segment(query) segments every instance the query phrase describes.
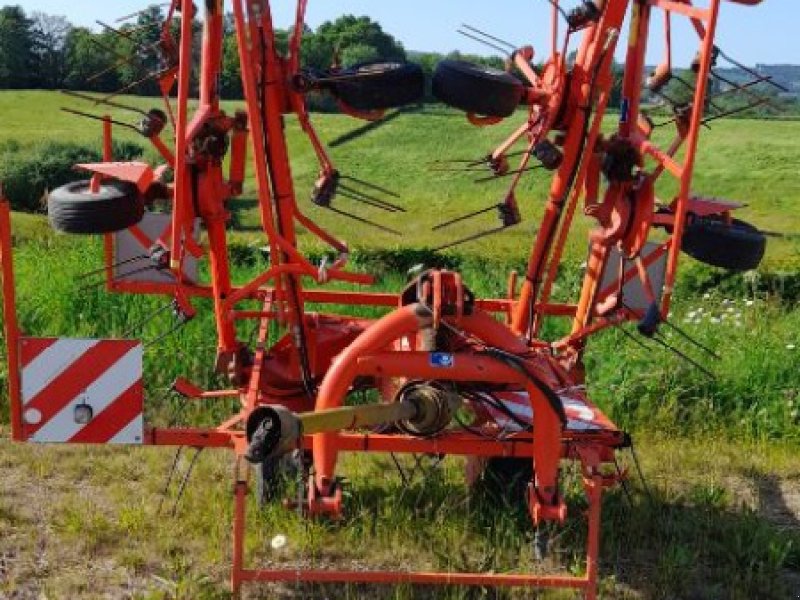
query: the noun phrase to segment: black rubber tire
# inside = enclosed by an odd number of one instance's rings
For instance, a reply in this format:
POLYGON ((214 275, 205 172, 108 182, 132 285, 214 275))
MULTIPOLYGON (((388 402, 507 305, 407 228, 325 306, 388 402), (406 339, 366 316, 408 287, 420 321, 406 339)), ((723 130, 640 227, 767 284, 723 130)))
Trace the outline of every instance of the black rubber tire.
POLYGON ((49 220, 53 228, 59 231, 72 234, 103 234, 123 230, 140 222, 144 215, 144 201, 134 184, 118 181, 106 181, 101 184, 98 193, 91 193, 89 180, 70 183, 51 191, 48 198, 48 210, 49 220))
POLYGON ((421 67, 415 63, 395 62, 370 62, 360 64, 344 70, 334 76, 353 76, 366 75, 361 78, 337 82, 331 86, 331 93, 344 104, 360 111, 379 110, 400 107, 421 101, 424 94, 425 78, 421 67))
POLYGON ((519 80, 510 74, 493 68, 455 60, 444 60, 439 63, 434 74, 432 90, 437 99, 450 106, 478 115, 504 118, 512 115, 521 102, 525 88, 519 80))
POLYGON ((262 508, 271 503, 280 500, 289 494, 294 482, 298 481, 298 476, 304 468, 304 462, 308 467, 313 462, 309 453, 301 454, 297 451, 290 454, 275 458, 269 458, 256 465, 256 483, 255 490, 258 506, 262 508))
POLYGON ((766 252, 767 237, 755 227, 747 222, 734 219, 730 225, 720 220, 698 218, 688 224, 682 242, 682 250, 695 259, 709 265, 735 271, 744 271, 758 268, 766 252))

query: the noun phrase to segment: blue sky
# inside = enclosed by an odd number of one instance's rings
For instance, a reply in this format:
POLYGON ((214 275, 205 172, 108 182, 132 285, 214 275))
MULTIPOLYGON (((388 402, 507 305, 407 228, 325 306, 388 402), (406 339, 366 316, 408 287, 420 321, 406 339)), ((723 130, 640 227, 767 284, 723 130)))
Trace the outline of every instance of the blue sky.
MULTIPOLYGON (((308 22, 312 27, 343 14, 367 15, 379 21, 387 31, 402 41, 407 49, 447 52, 456 49, 466 52, 487 54, 491 51, 457 34, 456 29, 463 22, 518 44, 533 44, 539 51, 537 56, 544 57, 548 46, 549 8, 546 0, 503 0, 496 2, 467 0, 309 0, 308 22)), ((717 43, 730 54, 746 63, 787 63, 800 64, 800 41, 797 26, 800 21, 800 0, 764 0, 760 6, 752 7, 723 2, 717 43)), ((25 10, 65 15, 75 24, 92 26, 96 18, 107 22, 145 6, 146 0, 118 0, 109 2, 49 0, 21 0, 25 10)), ((674 26, 675 63, 685 65, 696 52, 696 36, 680 18, 674 26)), ((272 4, 277 26, 288 26, 292 20, 295 3, 291 0, 273 0, 272 4)), ((661 45, 654 41, 649 58, 650 62, 658 62, 661 52, 661 45)), ((575 6, 578 0, 561 0, 565 7, 575 6)))

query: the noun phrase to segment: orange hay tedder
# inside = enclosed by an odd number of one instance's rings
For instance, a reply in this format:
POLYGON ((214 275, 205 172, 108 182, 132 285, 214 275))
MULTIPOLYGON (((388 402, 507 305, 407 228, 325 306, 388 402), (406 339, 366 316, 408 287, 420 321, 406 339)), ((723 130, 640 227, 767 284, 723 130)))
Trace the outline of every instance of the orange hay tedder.
MULTIPOLYGON (((498 210, 500 226, 455 243, 501 231, 522 221, 517 185, 533 164, 553 172, 543 215, 520 286, 512 273, 507 298, 476 298, 458 272, 434 269, 422 272, 396 294, 349 291, 341 282, 369 286, 372 276, 347 270, 348 245, 318 226, 298 205, 284 129, 285 114, 296 115, 322 166, 312 197, 316 207, 342 212, 332 205, 341 179, 310 123, 304 97, 310 90, 330 92, 347 114, 374 121, 388 109, 420 101, 425 86, 422 69, 410 63, 378 62, 320 72, 302 68, 300 55, 307 0, 299 0, 288 53, 278 51, 269 0, 231 0, 246 108, 231 115, 221 110, 219 92, 225 7, 222 0, 172 0, 157 48, 162 65, 156 75, 166 106, 145 112, 101 97, 86 99, 141 113, 138 129, 164 158, 161 166, 112 160, 112 119, 103 116, 105 162, 79 165, 91 178, 53 191, 48 201, 51 224, 64 233, 105 235, 105 283, 108 291, 169 296, 179 325, 196 315, 195 298, 212 298, 218 339, 216 370, 229 378, 229 389, 205 390, 180 377, 173 389, 187 399, 239 398, 240 410, 214 428, 158 428, 144 424, 143 345, 139 341, 25 337, 17 328, 8 204, 0 203, 0 231, 14 439, 21 442, 111 443, 232 449, 235 459, 232 589, 237 594, 245 581, 351 582, 573 588, 597 597, 601 495, 625 476, 615 465, 615 452, 631 442, 585 395, 583 353, 589 335, 633 321, 641 335, 654 340, 667 321, 681 250, 714 266, 753 269, 764 255, 765 236, 730 215, 736 204, 692 194, 692 176, 701 128, 715 117, 711 88, 716 60, 730 60, 713 42, 722 0, 708 0, 695 7, 689 0, 588 0, 565 7, 552 0, 552 43, 547 60, 535 66, 532 47, 509 48, 506 72, 457 61, 442 61, 433 78, 433 94, 482 127, 509 118, 522 121, 505 143, 467 168, 484 167, 513 181, 501 203, 455 221, 498 210), (579 463, 588 504, 588 545, 583 576, 548 576, 520 573, 409 572, 350 570, 258 570, 248 567, 244 555, 245 509, 251 463, 263 479, 274 473, 282 455, 300 449, 310 468, 301 505, 307 515, 339 516, 344 507, 336 460, 341 452, 436 454, 470 457, 472 466, 498 459, 533 465, 526 499, 534 528, 567 516, 558 478, 564 461, 579 463), (231 281, 226 202, 242 194, 248 148, 252 155, 261 219, 271 266, 249 282, 231 281), (659 95, 673 76, 670 25, 677 18, 688 19, 698 37, 692 100, 673 107, 673 120, 657 125, 642 110, 642 95, 659 95), (584 213, 596 220, 580 296, 570 304, 550 299, 563 251, 581 200, 584 213), (610 135, 601 131, 613 83, 612 63, 626 18, 628 44, 618 128, 610 135), (333 249, 336 258, 316 265, 297 248, 298 225, 333 249), (308 311, 307 305, 383 307, 377 320, 308 311), (665 58, 652 75, 645 74, 645 57, 651 30, 664 38, 665 58), (561 340, 541 339, 542 321, 555 316, 571 320, 571 332, 561 340), (665 201, 656 197, 655 184, 662 176, 675 178, 677 193, 665 201), (237 323, 258 322, 258 340, 251 346, 237 336, 237 323), (659 125, 675 129, 672 143, 662 149, 651 136, 659 125), (373 404, 347 405, 349 394, 372 389, 373 404), (202 52, 195 52, 192 26, 203 21, 202 52), (198 278, 198 263, 207 260, 210 282, 198 278), (168 203, 169 212, 148 210, 155 202, 168 203), (519 168, 510 171, 510 157, 521 156, 519 168), (282 334, 274 341, 268 333, 277 326, 282 334)), ((501 49, 505 42, 468 26, 464 34, 501 49)))

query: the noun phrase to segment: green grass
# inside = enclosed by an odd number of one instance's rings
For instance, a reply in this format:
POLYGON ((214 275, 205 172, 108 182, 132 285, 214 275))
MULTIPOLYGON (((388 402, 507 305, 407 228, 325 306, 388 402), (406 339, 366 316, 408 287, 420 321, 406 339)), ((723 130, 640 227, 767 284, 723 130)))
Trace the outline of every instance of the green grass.
MULTIPOLYGON (((400 197, 377 193, 354 181, 344 183, 406 208, 407 213, 390 214, 342 196, 336 200, 336 207, 382 223, 404 233, 396 237, 315 207, 308 198, 319 169, 312 151, 293 118, 287 118, 297 196, 302 208, 326 227, 345 238, 355 248, 433 247, 497 225, 493 214, 444 232, 432 232, 431 227, 448 219, 503 201, 508 179, 477 185, 472 181, 487 174, 433 171, 435 161, 481 158, 507 136, 523 115, 497 126, 480 129, 471 126, 461 114, 436 105, 419 112, 404 112, 358 136, 365 123, 342 115, 314 115, 313 119, 325 143, 335 142, 344 136, 354 135, 351 142, 331 148, 332 157, 342 173, 385 188, 400 197)), ((694 188, 699 194, 729 198, 749 204, 740 216, 772 231, 800 233, 800 213, 794 209, 800 201, 800 121, 729 120, 715 123, 711 131, 704 131, 694 188)), ((59 111, 62 106, 92 111, 87 103, 55 93, 0 91, 0 112, 5 116, 0 141, 15 140, 25 144, 47 139, 100 144, 100 125, 59 111)), ((537 170, 524 178, 518 197, 525 222, 503 234, 465 245, 455 252, 465 255, 525 259, 547 198, 548 175, 537 170)), ((243 198, 231 204, 236 223, 249 239, 261 239, 252 171, 243 198)), ((796 264, 800 240, 772 240, 766 264, 774 269, 796 264)), ((569 247, 569 257, 582 260, 589 221, 581 218, 569 247)), ((146 109, 158 104, 158 99, 124 97, 117 100, 146 109)), ((120 120, 134 123, 138 115, 114 109, 109 114, 120 120)), ((144 141, 129 130, 117 129, 120 139, 144 141)), ((656 138, 666 145, 672 132, 666 126, 656 138)), ((662 196, 668 201, 673 192, 665 177, 662 196)), ((311 237, 302 234, 301 244, 319 247, 311 237)), ((225 106, 232 111, 237 105, 230 103, 225 106)), ((93 112, 100 114, 106 111, 100 107, 93 112)), ((615 124, 610 116, 607 129, 615 124)))
MULTIPOLYGON (((772 243, 763 282, 690 266, 681 281, 671 320, 722 357, 713 361, 674 333, 667 340, 689 352, 717 374, 713 380, 666 351, 640 348, 613 330, 592 339, 587 359, 591 396, 622 426, 634 432, 652 495, 634 477, 631 504, 621 489, 610 493, 605 506, 602 558, 604 598, 787 598, 800 577, 800 474, 796 458, 800 433, 800 325, 797 241, 772 243), (784 270, 785 278, 766 276, 784 270)), ((44 593, 53 597, 91 597, 100 591, 143 598, 223 598, 229 562, 230 456, 222 453, 204 452, 175 519, 155 514, 170 459, 168 451, 16 447, 0 440, 0 595, 44 593)), ((342 474, 349 478, 345 523, 305 522, 276 504, 259 513, 253 503, 249 508, 257 525, 248 533, 248 549, 258 564, 415 568, 580 570, 580 547, 584 540, 578 479, 568 475, 565 488, 572 510, 552 561, 543 567, 532 562, 530 520, 521 507, 479 491, 465 492, 461 462, 452 459, 404 487, 387 457, 357 455, 344 460, 342 474), (290 538, 286 549, 274 552, 268 542, 279 532, 290 538)), ((460 115, 438 109, 402 115, 332 151, 343 172, 400 193, 409 213, 385 221, 410 233, 399 240, 313 208, 307 198, 317 168, 293 121, 288 122, 299 196, 305 209, 362 250, 354 267, 378 269, 377 290, 399 291, 405 280, 400 268, 417 259, 402 248, 439 242, 428 230, 436 222, 499 200, 505 187, 497 183, 475 188, 464 174, 429 171, 432 160, 479 157, 506 134, 506 128, 474 129, 460 115)), ((18 214, 14 216, 20 323, 32 335, 121 336, 167 299, 107 295, 99 288, 81 290, 81 274, 101 266, 101 245, 97 239, 54 236, 41 216, 18 214)), ((800 122, 729 121, 706 133, 696 189, 751 202, 742 216, 772 230, 800 231, 796 202, 800 199, 800 122)), ((210 372, 215 346, 208 302, 198 302, 199 317, 145 354, 149 422, 211 425, 233 410, 225 402, 210 406, 163 396, 164 389, 179 374, 212 388, 223 384, 210 372)), ((507 269, 522 263, 545 198, 542 175, 524 185, 525 227, 449 254, 478 295, 503 296, 507 269)), ((0 92, 0 109, 6 118, 0 141, 17 140, 22 146, 53 138, 99 144, 99 128, 56 110, 75 102, 47 92, 0 92)), ((472 593, 459 589, 306 587, 289 586, 256 590, 265 597, 338 598, 528 598, 527 592, 472 593)), ((259 245, 251 180, 234 210, 239 242, 259 245)), ((557 294, 575 293, 586 243, 582 231, 573 240, 557 294)), ((347 117, 314 116, 328 142, 361 127, 347 117)), ((240 282, 254 274, 253 253, 244 248, 233 272, 240 282)), ((143 339, 153 339, 171 325, 163 316, 138 332, 143 339)), ((341 197, 336 205, 375 219, 376 212, 341 197)), ((152 100, 124 98, 146 109, 152 100)), ((7 400, 3 392, 0 413, 6 415, 7 400)))

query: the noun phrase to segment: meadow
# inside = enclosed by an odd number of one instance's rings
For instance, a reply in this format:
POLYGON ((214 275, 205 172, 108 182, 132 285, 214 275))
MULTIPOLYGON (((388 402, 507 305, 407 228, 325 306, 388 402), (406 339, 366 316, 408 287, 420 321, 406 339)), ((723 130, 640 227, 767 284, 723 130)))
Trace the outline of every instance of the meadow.
MULTIPOLYGON (((772 239, 767 259, 758 273, 730 275, 686 261, 672 320, 722 356, 706 365, 716 374, 711 379, 670 353, 640 348, 613 330, 592 340, 587 358, 591 396, 622 426, 633 433, 646 482, 633 475, 628 489, 608 494, 603 533, 603 598, 793 598, 800 587, 800 349, 800 267, 798 238, 772 239)), ((0 596, 16 597, 110 597, 224 598, 230 514, 230 456, 204 452, 174 518, 170 499, 158 519, 159 498, 172 455, 166 450, 55 449, 14 446, 2 439, 0 455, 0 596)), ((357 268, 379 269, 378 290, 398 291, 405 279, 403 268, 418 260, 436 260, 460 266, 469 285, 480 295, 504 295, 507 270, 522 266, 546 195, 545 174, 531 173, 519 196, 525 220, 521 227, 438 256, 408 250, 442 243, 442 235, 430 231, 435 223, 500 201, 508 182, 472 183, 482 175, 436 170, 436 160, 479 158, 506 135, 509 125, 476 130, 462 116, 437 106, 398 114, 379 126, 367 126, 339 114, 313 117, 342 172, 383 190, 381 198, 406 207, 406 213, 386 214, 342 196, 336 206, 404 231, 396 237, 315 208, 307 198, 318 168, 294 121, 288 123, 298 195, 305 210, 352 243, 357 268)), ((261 564, 507 570, 564 568, 579 572, 583 529, 577 479, 570 477, 567 491, 574 515, 557 539, 556 551, 546 565, 533 564, 530 521, 518 504, 481 489, 466 491, 460 461, 427 464, 408 482, 398 475, 389 457, 357 457, 346 460, 348 513, 344 523, 307 522, 278 506, 250 507, 257 522, 248 539, 248 549, 261 564), (288 545, 275 551, 269 543, 276 534, 287 535, 288 545)), ((23 330, 33 335, 120 336, 166 301, 158 298, 109 296, 79 276, 100 266, 100 241, 54 235, 40 215, 14 215, 20 320, 23 330)), ((800 122, 730 120, 706 132, 695 188, 703 193, 748 202, 740 216, 774 232, 800 232, 800 122)), ((178 373, 211 387, 217 382, 210 370, 214 352, 213 323, 204 310, 177 334, 148 349, 145 369, 151 422, 210 423, 227 413, 231 406, 186 404, 163 393, 178 373)), ((99 145, 99 127, 57 110, 76 101, 52 93, 0 92, 0 152, 20 152, 51 139, 99 145)), ((531 593, 395 588, 288 587, 253 590, 264 597, 311 598, 529 598, 531 593)), ((249 178, 244 197, 232 205, 238 281, 254 274, 262 261, 253 183, 249 178)), ((557 294, 567 296, 575 291, 586 246, 584 222, 571 243, 557 294)), ((170 323, 157 319, 138 332, 144 340, 156 338, 170 323)), ((149 109, 152 100, 125 97, 124 101, 149 109)), ((453 239, 477 230, 465 226, 453 229, 453 239)), ((321 251, 307 236, 300 240, 312 253, 321 251)), ((122 139, 137 141, 133 132, 122 132, 122 139)))

